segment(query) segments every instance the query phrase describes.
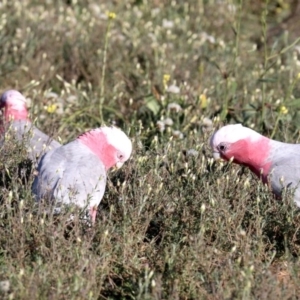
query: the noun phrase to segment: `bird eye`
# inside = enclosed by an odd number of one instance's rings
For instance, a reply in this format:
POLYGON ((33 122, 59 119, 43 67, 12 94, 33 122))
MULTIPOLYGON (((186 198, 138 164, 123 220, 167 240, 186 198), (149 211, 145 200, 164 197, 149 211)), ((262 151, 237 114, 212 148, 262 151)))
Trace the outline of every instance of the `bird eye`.
POLYGON ((124 157, 124 155, 120 153, 118 155, 118 159, 122 160, 124 157))
POLYGON ((219 150, 223 152, 224 151, 225 151, 227 147, 226 146, 225 144, 220 144, 219 146, 219 150))

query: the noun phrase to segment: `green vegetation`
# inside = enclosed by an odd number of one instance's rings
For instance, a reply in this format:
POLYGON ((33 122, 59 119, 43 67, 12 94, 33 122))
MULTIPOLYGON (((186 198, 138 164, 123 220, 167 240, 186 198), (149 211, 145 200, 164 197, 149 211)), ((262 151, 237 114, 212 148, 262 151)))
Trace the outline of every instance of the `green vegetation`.
POLYGON ((80 133, 105 123, 120 126, 131 138, 134 144, 133 155, 120 171, 110 173, 106 193, 100 205, 95 228, 89 228, 77 219, 69 225, 69 213, 54 218, 37 212, 31 190, 33 172, 27 181, 18 165, 26 153, 11 141, 1 149, 0 174, 1 187, 0 232, 0 299, 297 299, 299 294, 299 242, 300 214, 287 193, 282 201, 275 200, 267 189, 248 170, 235 165, 213 162, 208 143, 212 131, 223 124, 240 122, 278 140, 295 143, 299 141, 300 117, 300 45, 293 33, 273 34, 268 28, 285 19, 293 8, 291 2, 279 1, 266 4, 262 1, 178 1, 117 1, 53 1, 18 0, 0 2, 0 69, 1 91, 14 87, 31 99, 30 108, 32 118, 40 129, 65 143, 73 139, 80 133))

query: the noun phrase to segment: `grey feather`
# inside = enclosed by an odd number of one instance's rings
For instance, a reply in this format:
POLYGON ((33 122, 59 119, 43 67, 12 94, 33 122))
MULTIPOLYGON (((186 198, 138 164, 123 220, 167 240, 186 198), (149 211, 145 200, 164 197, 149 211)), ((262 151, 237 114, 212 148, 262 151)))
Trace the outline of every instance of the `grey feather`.
MULTIPOLYGON (((27 150, 28 158, 34 161, 40 158, 43 154, 52 149, 55 149, 61 146, 60 142, 55 141, 35 127, 30 121, 22 120, 18 120, 12 122, 9 127, 8 132, 13 134, 18 141, 25 143, 27 150)), ((3 145, 3 140, 1 142, 3 145)))
POLYGON ((300 144, 292 144, 282 143, 277 141, 271 140, 271 152, 269 156, 269 160, 271 163, 271 167, 269 175, 269 179, 271 184, 272 190, 276 195, 281 196, 282 190, 286 187, 295 189, 294 200, 299 207, 300 205, 300 144))
POLYGON ((55 206, 58 207, 62 204, 74 204, 82 208, 98 206, 105 192, 106 180, 106 171, 104 165, 94 153, 86 146, 76 139, 75 141, 48 152, 42 158, 37 169, 38 173, 34 181, 32 189, 37 201, 44 199, 55 203, 55 206))

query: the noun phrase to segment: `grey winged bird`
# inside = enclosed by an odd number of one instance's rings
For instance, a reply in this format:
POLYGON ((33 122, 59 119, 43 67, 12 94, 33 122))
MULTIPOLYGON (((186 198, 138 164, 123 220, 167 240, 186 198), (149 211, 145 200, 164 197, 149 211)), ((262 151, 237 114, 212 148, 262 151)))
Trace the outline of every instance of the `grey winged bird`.
POLYGON ((15 90, 8 90, 1 95, 0 102, 0 108, 3 112, 3 118, 0 130, 2 134, 2 138, 1 143, 3 144, 5 140, 5 133, 9 133, 13 134, 16 139, 20 142, 24 141, 27 150, 28 158, 33 161, 35 161, 44 153, 52 149, 60 147, 61 145, 60 143, 52 139, 33 125, 29 119, 28 113, 26 105, 26 100, 24 96, 19 92, 15 90))
POLYGON ((49 151, 44 155, 39 163, 37 170, 37 175, 33 183, 32 190, 35 195, 37 201, 43 200, 48 201, 56 207, 63 205, 73 204, 88 211, 93 224, 95 223, 97 208, 104 194, 106 185, 106 174, 107 170, 114 166, 121 167, 125 161, 129 160, 132 150, 132 143, 125 133, 121 130, 115 127, 109 127, 103 126, 80 135, 77 139, 56 149, 49 151))
POLYGON ((294 189, 294 200, 299 208, 300 206, 300 144, 290 144, 277 141, 268 138, 249 128, 245 127, 240 124, 226 125, 214 133, 210 141, 213 152, 213 156, 217 159, 222 158, 228 161, 231 160, 236 163, 249 167, 251 171, 257 175, 265 183, 269 183, 273 193, 277 196, 281 197, 283 188, 290 188, 294 189))

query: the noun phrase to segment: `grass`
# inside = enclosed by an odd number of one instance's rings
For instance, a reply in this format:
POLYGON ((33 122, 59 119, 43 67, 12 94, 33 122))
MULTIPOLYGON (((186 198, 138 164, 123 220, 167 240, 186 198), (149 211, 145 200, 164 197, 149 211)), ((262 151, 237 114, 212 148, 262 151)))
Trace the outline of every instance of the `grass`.
POLYGON ((89 228, 76 219, 71 226, 68 221, 69 213, 53 218, 37 213, 31 190, 33 174, 26 181, 18 164, 25 156, 22 146, 10 141, 1 149, 0 267, 0 291, 2 299, 297 299, 299 294, 299 227, 300 215, 288 192, 280 202, 247 170, 235 165, 214 163, 208 143, 212 131, 223 124, 239 122, 275 139, 295 143, 299 141, 300 61, 292 37, 285 33, 267 42, 268 28, 279 22, 288 14, 289 6, 271 3, 239 1, 113 1, 54 1, 21 0, 1 3, 0 26, 0 67, 1 89, 17 88, 29 98, 31 117, 40 129, 66 143, 82 132, 105 123, 118 125, 128 133, 134 144, 133 157, 117 172, 110 172, 106 193, 100 205, 95 227, 89 228), (257 50, 254 40, 260 40, 263 47, 257 50), (107 12, 115 12, 116 18, 109 17, 107 12))

